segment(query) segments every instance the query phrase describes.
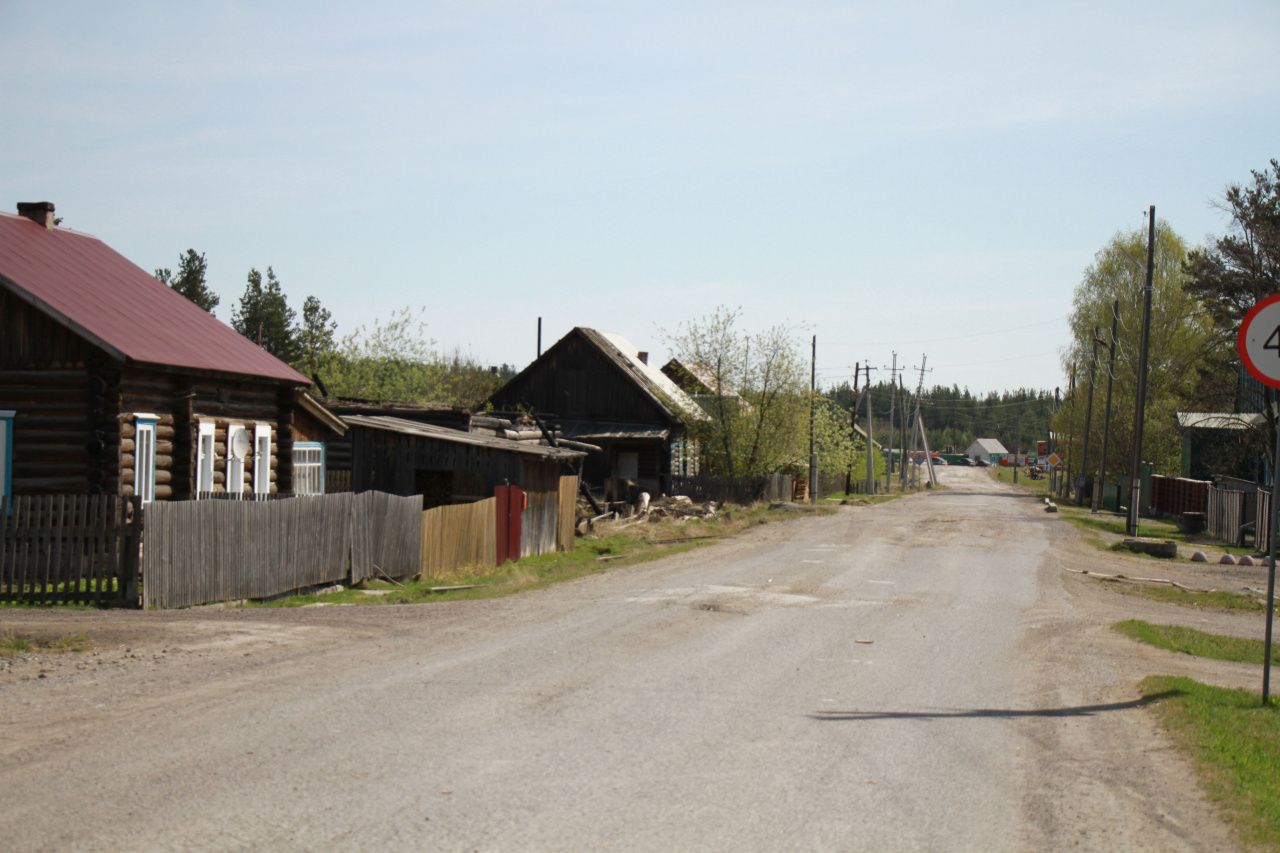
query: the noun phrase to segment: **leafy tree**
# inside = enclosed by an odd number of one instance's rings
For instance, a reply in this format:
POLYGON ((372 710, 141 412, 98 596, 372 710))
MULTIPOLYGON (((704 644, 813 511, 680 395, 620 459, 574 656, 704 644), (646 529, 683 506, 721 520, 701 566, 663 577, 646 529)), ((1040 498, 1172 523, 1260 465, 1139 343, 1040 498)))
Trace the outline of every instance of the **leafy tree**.
POLYGON ((1208 247, 1191 251, 1186 259, 1187 289, 1207 306, 1220 330, 1233 335, 1249 308, 1263 297, 1280 291, 1280 161, 1272 159, 1269 170, 1252 171, 1253 182, 1249 185, 1232 185, 1227 188, 1222 206, 1231 218, 1228 232, 1208 247))
POLYGON ((268 266, 265 283, 260 272, 255 267, 248 272, 246 288, 240 299, 239 306, 233 311, 232 326, 240 333, 264 347, 267 351, 284 361, 292 363, 298 360, 300 353, 295 311, 290 307, 272 268, 268 266))
MULTIPOLYGON (((1073 469, 1078 472, 1094 327, 1106 335, 1110 327, 1113 300, 1120 300, 1120 319, 1115 370, 1108 472, 1127 472, 1132 449, 1147 236, 1144 229, 1118 233, 1099 251, 1077 287, 1070 321, 1072 340, 1063 357, 1064 368, 1076 375, 1075 394, 1067 391, 1053 421, 1065 450, 1068 437, 1074 440, 1073 469)), ((1143 453, 1144 460, 1154 462, 1157 473, 1176 474, 1180 469, 1181 438, 1175 414, 1193 400, 1202 377, 1213 368, 1215 351, 1222 343, 1209 313, 1189 288, 1184 266, 1188 254, 1183 240, 1164 222, 1157 223, 1143 453)), ((1095 415, 1092 421, 1090 468, 1098 468, 1103 417, 1099 395, 1095 392, 1095 415)), ((1104 389, 1107 377, 1105 351, 1101 345, 1095 387, 1104 389)))
POLYGON ((331 318, 331 313, 323 307, 318 298, 314 296, 308 296, 304 302, 302 312, 302 323, 298 333, 298 343, 302 356, 301 365, 308 374, 315 373, 319 367, 321 358, 333 352, 336 346, 335 335, 337 324, 331 318))
POLYGON ((714 393, 700 400, 710 419, 689 425, 705 454, 708 471, 727 476, 748 476, 804 467, 807 456, 809 398, 807 365, 791 327, 780 324, 753 335, 739 328, 740 312, 721 306, 710 316, 686 323, 666 337, 675 357, 704 376, 714 393))
MULTIPOLYGON (((1251 171, 1252 183, 1229 185, 1220 206, 1230 217, 1229 231, 1210 245, 1190 252, 1183 267, 1188 277, 1187 289, 1209 308, 1219 339, 1215 362, 1199 388, 1199 411, 1256 411, 1258 407, 1242 402, 1240 383, 1246 381, 1233 344, 1246 312, 1263 297, 1280 292, 1280 161, 1272 158, 1269 170, 1251 171)), ((1238 446, 1238 458, 1219 460, 1226 468, 1241 468, 1241 460, 1271 455, 1275 444, 1274 388, 1264 387, 1262 408, 1266 421, 1263 430, 1247 430, 1238 446)))
POLYGON ((162 283, 172 288, 209 313, 213 313, 221 298, 208 287, 206 282, 207 264, 205 255, 189 248, 180 258, 176 275, 170 268, 156 268, 154 275, 162 283))

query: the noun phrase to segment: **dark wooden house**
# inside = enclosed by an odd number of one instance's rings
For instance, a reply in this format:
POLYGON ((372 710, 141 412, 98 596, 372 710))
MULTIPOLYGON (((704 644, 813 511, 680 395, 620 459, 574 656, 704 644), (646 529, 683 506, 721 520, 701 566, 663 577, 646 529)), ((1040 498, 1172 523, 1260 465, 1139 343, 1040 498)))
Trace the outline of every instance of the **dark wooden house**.
POLYGON ((698 404, 667 376, 647 362, 649 357, 620 336, 577 326, 490 397, 493 408, 503 411, 531 410, 556 426, 565 437, 602 447, 602 453, 588 456, 583 467, 583 481, 621 497, 617 484, 628 483, 656 494, 668 491, 670 476, 693 473, 697 457, 688 439, 689 425, 707 417, 698 404))
POLYGON ((156 279, 93 236, 54 226, 52 203, 19 204, 19 215, 0 214, 0 485, 6 495, 63 493, 136 495, 145 499, 191 499, 204 492, 289 493, 314 490, 316 466, 323 470, 322 440, 343 431, 343 424, 304 394, 308 379, 156 279))

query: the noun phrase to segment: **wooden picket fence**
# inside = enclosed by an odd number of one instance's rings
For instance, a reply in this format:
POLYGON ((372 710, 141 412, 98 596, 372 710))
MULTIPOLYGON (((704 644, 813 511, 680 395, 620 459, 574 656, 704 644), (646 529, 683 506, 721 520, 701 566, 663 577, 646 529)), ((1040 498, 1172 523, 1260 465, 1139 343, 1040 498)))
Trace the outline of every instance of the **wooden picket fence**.
POLYGON ((1255 529, 1255 549, 1260 552, 1269 552, 1270 513, 1271 497, 1269 489, 1258 488, 1255 505, 1254 525, 1255 529))
POLYGON ((420 496, 401 497, 369 492, 357 495, 348 493, 264 501, 243 500, 159 501, 148 504, 144 535, 143 606, 169 608, 248 598, 264 598, 322 584, 351 581, 376 576, 405 577, 419 572, 420 496))
POLYGON ((140 537, 143 530, 141 504, 137 499, 121 499, 112 495, 42 495, 0 498, 0 601, 45 604, 83 603, 136 605, 140 537))
POLYGON ((420 568, 424 578, 437 578, 466 567, 493 568, 496 564, 496 499, 489 498, 471 503, 435 507, 421 512, 421 545, 420 568))

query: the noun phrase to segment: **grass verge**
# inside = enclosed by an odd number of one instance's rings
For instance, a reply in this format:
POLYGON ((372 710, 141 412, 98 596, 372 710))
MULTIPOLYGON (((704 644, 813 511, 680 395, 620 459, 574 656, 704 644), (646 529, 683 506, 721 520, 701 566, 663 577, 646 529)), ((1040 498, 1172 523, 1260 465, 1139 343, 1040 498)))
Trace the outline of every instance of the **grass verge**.
POLYGON ((1270 707, 1262 707, 1260 695, 1249 691, 1217 688, 1183 677, 1152 676, 1139 685, 1145 697, 1154 699, 1152 710, 1180 748, 1192 755, 1205 790, 1221 807, 1246 844, 1280 849, 1280 786, 1275 783, 1276 768, 1280 766, 1280 705, 1273 696, 1270 707))
MULTIPOLYGON (((1137 533, 1141 537, 1170 540, 1198 549, 1235 554, 1253 554, 1254 548, 1230 546, 1202 534, 1189 535, 1180 530, 1176 522, 1154 519, 1141 519, 1137 533)), ((1082 530, 1102 532, 1122 537, 1126 535, 1126 517, 1108 512, 1091 513, 1087 508, 1060 506, 1060 516, 1082 530)))
POLYGON ((1139 596, 1162 602, 1194 607, 1223 610, 1235 610, 1258 611, 1265 609, 1264 605, 1255 598, 1246 594, 1220 590, 1202 591, 1185 590, 1167 586, 1152 586, 1124 583, 1107 583, 1108 588, 1123 594, 1139 596))
POLYGON ((387 605, 491 598, 533 589, 687 551, 764 523, 829 514, 835 509, 810 506, 772 509, 762 505, 749 508, 729 507, 715 518, 704 520, 644 522, 576 539, 573 550, 524 558, 492 569, 477 567, 438 577, 412 580, 404 583, 368 582, 361 588, 320 595, 296 595, 263 602, 247 602, 245 607, 298 607, 315 604, 387 605), (433 591, 452 586, 470 586, 474 588, 433 591))
POLYGON ((992 466, 987 469, 993 478, 1000 482, 1015 486, 1032 494, 1043 497, 1048 495, 1048 488, 1049 482, 1047 477, 1033 480, 1021 469, 1018 475, 1018 481, 1014 484, 1012 467, 998 466, 992 466))
POLYGON ((8 657, 26 653, 56 653, 69 652, 76 653, 85 651, 91 647, 91 643, 87 635, 77 634, 54 638, 46 641, 23 635, 12 633, 0 634, 0 657, 8 657))
MULTIPOLYGON (((1241 638, 1225 635, 1207 633, 1181 626, 1152 624, 1141 620, 1125 620, 1111 626, 1116 630, 1132 639, 1163 649, 1216 660, 1260 664, 1264 662, 1265 644, 1263 640, 1241 638)), ((1273 659, 1280 660, 1280 644, 1272 644, 1273 659)))

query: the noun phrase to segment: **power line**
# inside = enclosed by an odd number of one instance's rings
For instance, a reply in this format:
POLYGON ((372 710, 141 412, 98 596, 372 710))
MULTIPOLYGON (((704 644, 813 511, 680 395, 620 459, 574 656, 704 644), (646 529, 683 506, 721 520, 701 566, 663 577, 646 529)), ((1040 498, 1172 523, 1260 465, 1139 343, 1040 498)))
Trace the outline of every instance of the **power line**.
POLYGON ((991 329, 974 333, 925 339, 901 340, 874 342, 839 342, 830 346, 866 347, 871 346, 890 346, 902 344, 930 343, 993 336, 1008 332, 1062 323, 1064 320, 1055 319, 1016 326, 997 329, 991 329))

